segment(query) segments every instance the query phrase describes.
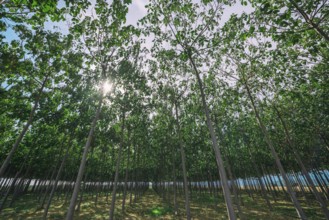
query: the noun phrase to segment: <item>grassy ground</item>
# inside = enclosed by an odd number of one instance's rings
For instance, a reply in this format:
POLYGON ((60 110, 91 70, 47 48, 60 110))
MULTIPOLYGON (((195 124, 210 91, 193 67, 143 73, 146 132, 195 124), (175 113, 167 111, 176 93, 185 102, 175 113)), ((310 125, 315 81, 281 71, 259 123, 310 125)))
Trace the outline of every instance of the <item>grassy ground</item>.
MULTIPOLYGON (((271 202, 274 210, 270 211, 266 204, 264 199, 259 196, 257 196, 253 199, 246 195, 242 195, 243 204, 241 207, 243 216, 245 220, 258 219, 275 220, 298 219, 296 212, 291 202, 284 199, 280 199, 275 203, 271 202)), ((227 219, 226 208, 223 198, 214 198, 213 196, 205 195, 196 196, 192 200, 191 204, 191 208, 192 216, 196 219, 227 219)), ((315 203, 307 204, 301 199, 302 207, 308 217, 315 220, 325 219, 323 215, 319 206, 315 203)), ((182 209, 184 204, 183 201, 180 201, 180 205, 182 209)), ((180 214, 185 211, 180 209, 180 214)), ((236 208, 236 214, 238 211, 236 208)))
MULTIPOLYGON (((121 211, 121 198, 118 198, 116 208, 115 219, 139 220, 158 219, 166 220, 173 219, 185 219, 185 214, 183 197, 178 197, 178 214, 175 216, 172 204, 168 202, 173 200, 172 194, 166 201, 160 198, 153 190, 149 190, 133 204, 129 206, 129 200, 128 198, 125 215, 121 211)), ((265 203, 264 199, 256 196, 254 200, 246 195, 242 195, 243 206, 242 207, 243 215, 245 220, 257 219, 278 220, 297 219, 296 213, 290 201, 283 199, 278 200, 276 203, 272 203, 274 210, 270 212, 265 203)), ((216 198, 207 194, 197 195, 192 195, 191 208, 192 219, 200 219, 204 220, 209 219, 227 219, 226 210, 223 199, 219 197, 216 198)), ((42 218, 43 210, 37 210, 38 205, 34 197, 27 195, 22 197, 14 204, 14 208, 6 208, 0 215, 0 219, 6 219, 20 220, 31 219, 36 220, 42 218)), ((95 206, 94 199, 90 197, 86 197, 81 206, 81 210, 75 213, 75 219, 79 220, 96 219, 108 219, 109 213, 109 208, 110 204, 107 204, 105 196, 99 197, 97 206, 95 206)), ((63 205, 63 200, 54 200, 49 212, 49 219, 64 219, 68 204, 63 205)), ((302 205, 309 219, 319 220, 324 218, 319 207, 316 203, 307 204, 302 200, 302 205)))

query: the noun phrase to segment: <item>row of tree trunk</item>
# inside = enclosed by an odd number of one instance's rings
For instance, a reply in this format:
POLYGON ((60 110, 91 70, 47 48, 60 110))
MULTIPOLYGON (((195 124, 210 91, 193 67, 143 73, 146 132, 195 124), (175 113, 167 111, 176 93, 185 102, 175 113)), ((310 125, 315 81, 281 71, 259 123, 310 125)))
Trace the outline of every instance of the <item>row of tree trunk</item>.
MULTIPOLYGON (((271 174, 263 167, 255 164, 255 169, 257 169, 258 176, 254 177, 248 177, 230 180, 229 183, 230 191, 233 197, 234 205, 240 219, 245 219, 243 212, 243 205, 245 202, 241 195, 246 194, 255 201, 260 198, 263 198, 268 207, 269 211, 272 211, 275 206, 280 204, 276 201, 283 199, 290 200, 289 193, 281 175, 271 174)), ((215 198, 215 206, 223 198, 221 181, 215 181, 217 175, 212 175, 212 171, 207 174, 199 177, 204 181, 193 181, 187 182, 187 186, 190 200, 197 196, 210 196, 215 198)), ((178 197, 183 198, 185 206, 186 204, 186 197, 184 181, 182 180, 178 182, 176 178, 172 181, 161 180, 152 183, 153 188, 160 197, 177 211, 178 209, 178 197)), ((305 175, 301 172, 297 173, 293 171, 287 173, 288 180, 293 189, 295 195, 298 200, 304 200, 307 204, 311 204, 317 200, 313 192, 313 187, 309 184, 305 175)), ((324 171, 314 169, 311 173, 308 173, 309 176, 313 177, 315 186, 318 190, 318 194, 324 203, 328 205, 329 199, 329 173, 324 171)), ((232 171, 228 167, 227 171, 230 177, 233 177, 232 171)))

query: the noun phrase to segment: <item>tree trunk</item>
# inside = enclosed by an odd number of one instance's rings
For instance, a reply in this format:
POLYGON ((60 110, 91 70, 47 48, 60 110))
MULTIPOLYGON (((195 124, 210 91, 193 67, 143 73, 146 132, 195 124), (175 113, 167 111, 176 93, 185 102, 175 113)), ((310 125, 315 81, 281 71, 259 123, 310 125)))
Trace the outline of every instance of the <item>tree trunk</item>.
MULTIPOLYGON (((122 210, 123 214, 125 211, 126 198, 127 190, 127 186, 128 176, 128 172, 130 161, 130 145, 128 142, 128 149, 127 162, 127 166, 125 172, 125 179, 123 193, 122 210)), ((130 129, 128 129, 128 140, 129 142, 130 130, 130 129)))
POLYGON ((310 176, 298 152, 293 143, 289 132, 286 124, 282 117, 280 112, 276 106, 274 105, 273 104, 274 110, 275 110, 280 121, 282 125, 283 126, 287 141, 293 152, 295 156, 296 160, 302 171, 302 172, 311 188, 312 192, 316 198, 316 199, 319 203, 323 212, 327 219, 329 219, 329 211, 328 211, 326 203, 324 202, 315 186, 313 181, 310 176))
POLYGON ((89 149, 92 139, 96 125, 96 123, 99 117, 101 109, 103 98, 103 93, 102 91, 97 108, 95 117, 92 122, 92 123, 87 140, 86 144, 85 145, 83 154, 80 165, 78 174, 76 180, 72 196, 70 202, 69 208, 66 216, 66 220, 72 220, 74 215, 75 207, 80 188, 81 183, 85 168, 85 166, 89 149))
POLYGON ((117 185, 119 173, 119 168, 121 160, 122 149, 124 144, 124 138, 125 120, 125 112, 123 111, 122 121, 121 132, 121 139, 118 156, 117 160, 115 173, 114 182, 112 193, 112 197, 110 211, 110 215, 109 219, 112 220, 113 220, 115 208, 115 204, 116 196, 117 185))
POLYGON ((26 175, 30 172, 31 167, 31 163, 30 163, 27 168, 25 172, 21 178, 19 182, 15 187, 13 195, 10 204, 9 202, 9 207, 12 207, 13 204, 15 200, 16 200, 20 193, 23 187, 24 183, 24 179, 26 175))
POLYGON ((46 76, 43 82, 36 98, 34 102, 33 108, 31 109, 28 120, 23 129, 19 135, 10 151, 2 165, 0 169, 0 177, 2 177, 7 168, 8 167, 11 160, 18 147, 25 135, 29 127, 32 123, 34 115, 39 103, 40 98, 48 78, 48 76, 46 76))
POLYGON ((204 112, 205 112, 207 124, 210 134, 212 142, 212 146, 215 153, 216 160, 220 177, 227 209, 229 219, 232 220, 236 220, 236 216, 234 211, 234 207, 232 201, 227 177, 221 153, 218 146, 217 139, 211 120, 211 119, 204 92, 203 84, 199 74, 199 72, 192 58, 190 52, 188 55, 196 76, 201 95, 203 108, 204 112))
POLYGON ((257 121, 262 132, 265 138, 265 140, 271 152, 271 153, 275 160, 277 166, 282 176, 284 181, 287 188, 287 190, 294 205, 298 215, 300 219, 304 220, 307 219, 307 218, 299 202, 296 197, 295 192, 294 193, 291 185, 288 179, 285 171, 282 165, 278 155, 269 136, 265 127, 260 117, 257 109, 255 105, 254 100, 251 94, 249 87, 246 82, 244 82, 247 92, 247 94, 251 102, 252 108, 255 114, 257 121))
MULTIPOLYGON (((48 195, 49 189, 50 191, 52 181, 56 173, 56 170, 59 163, 56 163, 53 169, 51 176, 47 185, 44 193, 42 201, 39 207, 39 209, 43 209, 44 207, 45 202, 48 195)), ((46 182, 47 184, 47 179, 46 182)))
POLYGON ((249 152, 251 159, 253 165, 257 175, 258 180, 260 184, 261 190, 261 192, 266 202, 266 203, 270 210, 271 212, 273 209, 269 199, 266 191, 264 185, 261 175, 261 174, 255 161, 253 156, 252 155, 250 151, 249 152))
POLYGON ((43 220, 44 219, 45 220, 47 217, 49 208, 51 204, 51 202, 53 198, 55 191, 57 187, 58 183, 60 177, 65 164, 67 158, 69 154, 69 150, 71 145, 69 142, 66 150, 65 155, 58 170, 54 183, 53 187, 52 185, 52 190, 51 190, 47 204, 44 210, 43 220))
POLYGON ((7 190, 1 201, 0 208, 0 214, 2 210, 3 209, 6 202, 10 193, 14 189, 19 176, 23 170, 24 167, 26 162, 26 158, 25 160, 21 166, 19 171, 16 174, 13 179, 11 183, 9 183, 10 185, 7 189, 7 190))
POLYGON ((238 214, 240 218, 240 220, 244 220, 245 218, 245 217, 242 211, 240 201, 238 195, 236 186, 234 181, 232 180, 234 180, 233 175, 230 164, 227 158, 227 168, 229 176, 229 177, 232 181, 232 186, 234 197, 238 211, 238 214))
POLYGON ((186 219, 189 220, 191 219, 190 204, 189 199, 189 193, 187 177, 186 164, 186 158, 185 153, 184 144, 182 140, 181 134, 181 130, 179 122, 178 109, 177 102, 175 102, 175 103, 176 123, 179 141, 181 157, 182 164, 183 178, 183 183, 185 198, 185 199, 186 219))
POLYGON ((174 196, 173 194, 174 200, 173 199, 174 203, 174 214, 176 215, 178 214, 178 210, 177 193, 177 186, 176 169, 176 163, 175 165, 176 160, 175 155, 176 155, 174 151, 173 156, 173 192, 174 196))
POLYGON ((133 196, 134 188, 136 187, 135 184, 134 179, 135 181, 136 175, 136 170, 137 168, 135 162, 136 164, 136 145, 134 145, 134 149, 133 162, 132 164, 136 166, 133 166, 133 169, 131 183, 131 188, 130 192, 129 205, 131 205, 133 200, 133 196))

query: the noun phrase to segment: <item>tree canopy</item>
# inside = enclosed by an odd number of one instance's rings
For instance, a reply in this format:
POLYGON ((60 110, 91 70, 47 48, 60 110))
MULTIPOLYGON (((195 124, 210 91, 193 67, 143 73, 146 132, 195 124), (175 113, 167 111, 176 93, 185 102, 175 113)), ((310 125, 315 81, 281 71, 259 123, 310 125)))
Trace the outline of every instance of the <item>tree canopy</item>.
MULTIPOLYGON (((307 219, 293 192, 288 179, 284 178, 287 173, 328 169, 329 159, 329 6, 328 1, 287 0, 273 1, 265 0, 217 1, 203 0, 197 1, 151 0, 146 4, 147 14, 134 25, 127 24, 127 15, 132 9, 130 0, 64 1, 46 1, 34 0, 10 1, 2 0, 0 4, 0 157, 0 177, 7 178, 44 179, 55 180, 57 171, 61 181, 76 182, 70 206, 72 213, 68 212, 67 219, 71 219, 81 189, 87 189, 87 182, 116 182, 113 188, 115 193, 117 182, 171 182, 177 180, 184 182, 186 195, 191 183, 207 180, 219 180, 223 191, 229 218, 236 219, 231 199, 231 181, 272 174, 281 176, 300 219, 307 219), (222 21, 225 10, 236 5, 253 9, 248 13, 232 13, 226 22, 222 21), (52 29, 47 25, 69 23, 69 30, 52 29)), ((322 205, 325 214, 328 219, 328 209, 322 205)), ((316 199, 322 204, 321 196, 315 195, 316 199)))

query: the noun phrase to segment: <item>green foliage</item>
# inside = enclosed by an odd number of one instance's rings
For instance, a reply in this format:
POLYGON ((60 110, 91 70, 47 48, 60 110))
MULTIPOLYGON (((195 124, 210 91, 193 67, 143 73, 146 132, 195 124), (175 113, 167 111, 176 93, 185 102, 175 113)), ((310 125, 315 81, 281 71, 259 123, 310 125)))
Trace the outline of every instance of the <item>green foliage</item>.
MULTIPOLYGON (((77 171, 90 126, 96 111, 100 85, 107 79, 113 84, 113 90, 106 94, 87 163, 87 178, 91 181, 112 181, 121 135, 122 112, 125 112, 127 129, 124 130, 124 161, 120 169, 120 177, 128 169, 129 179, 150 181, 155 180, 172 180, 174 170, 178 179, 182 179, 178 132, 175 123, 175 102, 179 104, 179 119, 186 157, 189 181, 205 180, 210 172, 214 179, 218 179, 216 162, 212 150, 197 83, 190 62, 192 57, 200 71, 212 119, 225 161, 230 163, 235 177, 256 176, 256 171, 250 157, 257 158, 256 164, 265 166, 272 173, 278 172, 259 128, 244 85, 249 85, 256 106, 286 170, 298 169, 292 149, 287 142, 286 134, 273 107, 277 107, 286 123, 294 145, 308 168, 328 168, 329 113, 328 41, 300 15, 292 1, 271 1, 259 0, 241 1, 241 5, 251 5, 255 11, 250 13, 232 14, 226 24, 220 23, 220 18, 231 3, 226 1, 196 1, 149 1, 147 15, 139 21, 138 27, 125 24, 130 1, 96 1, 94 8, 95 15, 80 16, 90 5, 90 1, 65 1, 65 6, 60 6, 59 1, 16 1, 0 3, 0 29, 3 33, 0 42, 0 162, 4 161, 12 145, 27 121, 36 98, 40 94, 40 100, 32 124, 12 160, 8 176, 14 176, 26 159, 31 171, 27 175, 32 178, 45 178, 53 167, 62 160, 64 149, 70 145, 70 155, 62 176, 62 180, 71 180, 77 171), (44 22, 63 20, 66 12, 72 16, 72 25, 67 35, 45 30, 44 22), (4 41, 4 33, 11 27, 18 36, 18 40, 4 41), (151 48, 145 49, 143 37, 152 36, 153 40, 151 48), (40 91, 41 83, 46 80, 44 91, 40 91)), ((324 32, 328 33, 327 5, 321 6, 321 1, 296 1, 298 5, 324 32)), ((167 211, 155 209, 161 213, 167 211)))

